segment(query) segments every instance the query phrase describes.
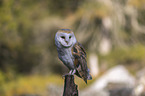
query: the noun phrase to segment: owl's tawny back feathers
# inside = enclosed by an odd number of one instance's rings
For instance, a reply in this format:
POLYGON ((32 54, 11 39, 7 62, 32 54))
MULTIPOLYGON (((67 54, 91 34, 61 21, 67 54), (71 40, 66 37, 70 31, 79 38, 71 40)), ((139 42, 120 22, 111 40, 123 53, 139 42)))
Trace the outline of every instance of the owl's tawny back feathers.
POLYGON ((90 74, 89 75, 89 70, 87 66, 86 55, 85 49, 83 47, 78 41, 73 47, 72 50, 73 53, 72 53, 74 57, 74 62, 76 70, 77 71, 76 74, 77 75, 82 78, 83 78, 83 79, 87 84, 87 80, 93 79, 92 78, 90 74))

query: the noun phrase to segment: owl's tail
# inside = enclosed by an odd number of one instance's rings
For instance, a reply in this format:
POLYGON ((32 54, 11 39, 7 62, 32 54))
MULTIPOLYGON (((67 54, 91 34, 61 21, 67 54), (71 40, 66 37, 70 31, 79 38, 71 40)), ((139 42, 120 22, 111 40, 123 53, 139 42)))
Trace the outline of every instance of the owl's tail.
POLYGON ((87 76, 87 80, 92 80, 92 76, 90 74, 90 70, 88 68, 87 72, 88 72, 87 76))

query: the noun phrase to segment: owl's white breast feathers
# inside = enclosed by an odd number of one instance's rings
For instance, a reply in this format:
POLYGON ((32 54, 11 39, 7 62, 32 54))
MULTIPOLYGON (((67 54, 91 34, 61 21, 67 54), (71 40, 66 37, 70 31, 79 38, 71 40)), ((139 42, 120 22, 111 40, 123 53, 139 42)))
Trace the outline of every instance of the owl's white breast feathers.
POLYGON ((71 52, 72 47, 68 48, 60 48, 62 49, 58 48, 57 47, 58 55, 59 59, 70 69, 74 69, 75 68, 74 65, 74 58, 71 52))

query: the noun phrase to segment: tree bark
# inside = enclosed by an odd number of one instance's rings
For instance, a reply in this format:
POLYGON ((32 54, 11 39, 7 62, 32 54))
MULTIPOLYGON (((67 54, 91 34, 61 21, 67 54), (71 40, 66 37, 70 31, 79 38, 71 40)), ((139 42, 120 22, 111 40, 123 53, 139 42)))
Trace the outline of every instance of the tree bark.
POLYGON ((78 93, 77 86, 74 82, 74 75, 65 75, 64 88, 63 96, 78 96, 78 93))

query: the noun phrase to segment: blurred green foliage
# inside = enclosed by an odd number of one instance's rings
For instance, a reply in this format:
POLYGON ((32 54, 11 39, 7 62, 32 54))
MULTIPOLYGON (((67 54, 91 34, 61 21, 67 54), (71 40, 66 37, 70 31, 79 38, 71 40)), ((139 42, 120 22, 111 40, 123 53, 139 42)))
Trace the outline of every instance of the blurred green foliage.
MULTIPOLYGON (((53 0, 21 0, 17 1, 13 0, 1 0, 0 3, 0 63, 0 69, 5 72, 9 72, 10 69, 15 73, 21 73, 28 74, 32 72, 42 71, 44 74, 47 70, 58 73, 57 70, 58 66, 62 73, 64 69, 58 62, 56 57, 57 55, 54 43, 54 35, 58 28, 63 28, 67 27, 69 28, 73 28, 79 41, 83 43, 85 47, 88 51, 98 51, 98 46, 95 44, 99 44, 102 38, 102 37, 109 38, 114 48, 117 44, 118 47, 129 45, 130 47, 135 44, 138 43, 144 44, 144 37, 143 26, 145 22, 144 19, 144 8, 140 6, 144 1, 141 3, 135 0, 129 2, 125 1, 120 2, 118 1, 111 1, 112 4, 120 4, 121 13, 117 13, 116 9, 113 9, 112 6, 107 3, 98 1, 94 2, 95 1, 71 0, 64 0, 63 2, 59 0, 56 2, 53 0), (135 7, 138 13, 137 17, 136 12, 132 13, 125 13, 130 9, 121 9, 123 6, 127 6, 130 5, 135 7), (110 29, 106 29, 103 21, 105 17, 110 18, 112 24, 110 29), (122 21, 117 18, 116 14, 120 14, 122 21), (139 27, 133 28, 136 21, 139 27), (50 64, 53 62, 55 64, 50 64), (132 17, 135 15, 136 17, 132 17)), ((115 50, 114 54, 117 54, 115 50)))
MULTIPOLYGON (((9 71, 9 67, 10 69, 14 69, 16 73, 30 73, 35 66, 39 65, 39 63, 43 57, 41 57, 41 50, 46 49, 43 47, 47 47, 47 45, 42 46, 38 44, 36 39, 39 39, 39 36, 35 37, 34 27, 35 27, 38 21, 49 16, 54 15, 51 13, 55 13, 57 15, 66 15, 63 13, 71 12, 75 11, 77 8, 80 1, 76 1, 70 0, 71 1, 66 0, 62 2, 61 0, 56 3, 54 0, 42 0, 44 1, 38 0, 21 0, 17 1, 13 0, 1 0, 0 3, 0 52, 0 69, 4 71, 9 71), (73 2, 75 4, 69 4, 73 2)), ((47 38, 51 38, 52 43, 55 41, 52 41, 54 36, 53 37, 49 34, 48 33, 47 38)), ((54 46, 54 43, 50 45, 54 46)), ((52 47, 50 50, 53 49, 52 47)))
POLYGON ((38 75, 28 76, 20 76, 16 79, 13 79, 8 82, 5 82, 4 78, 5 79, 4 75, 0 74, 0 76, 3 76, 1 77, 0 78, 1 85, 0 88, 0 92, 1 96, 10 96, 17 95, 15 96, 26 95, 40 95, 44 96, 49 95, 47 87, 51 86, 51 84, 56 84, 58 86, 62 86, 63 82, 63 80, 59 75, 43 76, 38 75))
MULTIPOLYGON (((44 77, 34 76, 34 78, 32 74, 39 73, 44 75, 57 74, 64 74, 69 70, 62 64, 61 64, 57 57, 56 46, 55 48, 54 40, 55 32, 60 28, 71 28, 74 32, 76 36, 78 41, 82 43, 88 53, 94 52, 99 54, 100 66, 103 62, 107 62, 106 66, 112 67, 118 64, 123 64, 127 66, 130 70, 135 71, 144 66, 145 50, 145 12, 144 4, 145 6, 145 0, 109 0, 111 1, 100 0, 96 1, 92 0, 56 0, 58 1, 50 0, 0 0, 0 86, 0 94, 3 94, 7 96, 11 96, 11 94, 20 94, 25 93, 24 89, 30 89, 26 93, 34 93, 38 91, 33 87, 42 88, 41 93, 45 86, 47 81, 51 83, 56 82, 62 82, 61 79, 56 80, 57 76, 44 77), (105 55, 101 54, 99 48, 104 38, 108 41, 111 47, 109 53, 105 55), (29 74, 33 77, 24 76, 29 74), (39 82, 43 82, 43 84, 37 83, 39 82), (30 82, 26 81, 30 80, 30 82)), ((82 88, 86 86, 80 81, 78 81, 82 88)))
POLYGON ((125 65, 129 70, 135 74, 136 71, 139 70, 144 67, 145 57, 145 47, 144 45, 136 44, 138 45, 134 45, 131 47, 125 48, 127 49, 121 48, 115 48, 108 54, 104 56, 100 55, 100 62, 102 62, 107 61, 108 67, 112 67, 118 64, 120 65, 121 64, 125 65))
MULTIPOLYGON (((17 1, 13 0, 2 0, 0 6, 0 28, 0 50, 0 68, 5 71, 9 71, 7 70, 12 67, 14 68, 16 72, 24 72, 25 69, 25 72, 30 72, 31 68, 36 65, 37 60, 38 56, 36 52, 30 51, 30 46, 33 41, 33 37, 32 28, 35 20, 34 18, 34 14, 32 17, 31 11, 35 8, 36 7, 29 6, 33 8, 27 9, 27 8, 24 1, 26 0, 17 1), (26 11, 27 10, 29 10, 30 12, 26 11), (31 60, 30 58, 31 56, 31 60), (26 7, 26 10, 25 9, 26 7)), ((41 16, 42 14, 41 15, 35 15, 35 18, 37 18, 41 16)), ((36 14, 36 12, 34 13, 36 14)))

